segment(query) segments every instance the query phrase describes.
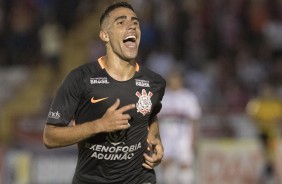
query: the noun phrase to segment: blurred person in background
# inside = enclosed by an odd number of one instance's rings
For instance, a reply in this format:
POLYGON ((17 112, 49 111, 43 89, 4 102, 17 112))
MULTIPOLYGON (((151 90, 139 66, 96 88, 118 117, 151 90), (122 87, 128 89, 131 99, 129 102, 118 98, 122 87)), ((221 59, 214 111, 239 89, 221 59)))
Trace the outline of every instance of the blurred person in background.
POLYGON ((153 168, 159 164, 163 156, 163 147, 160 139, 157 115, 162 107, 161 101, 163 97, 165 88, 165 80, 159 75, 136 63, 141 34, 139 20, 132 6, 125 2, 120 2, 110 5, 102 14, 100 20, 100 37, 106 46, 106 56, 99 58, 98 61, 85 64, 71 71, 58 90, 50 109, 43 137, 46 148, 64 147, 78 143, 78 161, 72 184, 91 183, 128 183, 141 184, 156 183, 156 176, 153 168), (75 122, 73 126, 69 125, 73 118, 75 122))
POLYGON ((59 63, 61 54, 63 38, 63 29, 60 24, 56 21, 55 17, 51 16, 49 16, 39 30, 39 37, 41 45, 41 54, 42 52, 44 62, 48 65, 54 74, 54 75, 58 75, 59 73, 59 63))
POLYGON ((160 178, 159 181, 164 184, 190 184, 194 183, 194 159, 196 135, 196 128, 199 120, 200 120, 202 112, 200 105, 196 96, 192 91, 184 87, 183 67, 173 67, 166 77, 167 81, 167 88, 163 100, 163 108, 159 115, 161 137, 165 150, 163 161, 158 170, 160 178))
POLYGON ((27 1, 11 1, 13 5, 8 13, 7 18, 7 22, 8 22, 6 31, 5 36, 5 42, 7 58, 7 62, 11 65, 22 65, 33 66, 38 63, 39 49, 39 41, 37 37, 37 33, 38 29, 37 24, 37 10, 35 6, 31 3, 27 1))
POLYGON ((41 53, 43 61, 43 62, 47 67, 48 68, 50 73, 51 73, 50 78, 48 84, 48 90, 47 94, 52 94, 54 90, 54 88, 58 85, 54 82, 60 74, 60 63, 62 52, 64 33, 62 26, 59 24, 54 16, 50 15, 51 16, 47 17, 44 23, 40 28, 38 34, 41 46, 41 53))
POLYGON ((261 141, 263 147, 266 162, 265 169, 263 173, 263 184, 267 183, 267 181, 274 179, 276 174, 275 171, 275 159, 276 155, 275 154, 277 150, 277 145, 279 138, 281 135, 282 111, 282 102, 278 97, 276 93, 275 86, 269 82, 265 82, 260 85, 258 95, 257 97, 251 98, 247 105, 246 109, 248 114, 249 114, 256 124, 259 132, 259 138, 261 141))

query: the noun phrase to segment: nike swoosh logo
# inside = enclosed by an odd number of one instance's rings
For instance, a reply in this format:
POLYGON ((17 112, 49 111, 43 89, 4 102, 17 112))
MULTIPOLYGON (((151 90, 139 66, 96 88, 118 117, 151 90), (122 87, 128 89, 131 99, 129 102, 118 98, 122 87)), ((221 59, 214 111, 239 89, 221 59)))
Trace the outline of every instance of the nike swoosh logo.
POLYGON ((91 98, 91 103, 97 103, 104 100, 108 99, 109 97, 102 98, 98 99, 94 99, 94 97, 91 98))

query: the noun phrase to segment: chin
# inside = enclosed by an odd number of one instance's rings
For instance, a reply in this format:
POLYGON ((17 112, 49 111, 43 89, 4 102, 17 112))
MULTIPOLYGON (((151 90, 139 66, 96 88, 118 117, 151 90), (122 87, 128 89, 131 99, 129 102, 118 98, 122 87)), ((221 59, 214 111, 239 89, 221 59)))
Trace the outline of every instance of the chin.
POLYGON ((137 58, 138 53, 131 53, 130 54, 126 54, 123 56, 127 59, 125 60, 129 60, 129 61, 137 58))

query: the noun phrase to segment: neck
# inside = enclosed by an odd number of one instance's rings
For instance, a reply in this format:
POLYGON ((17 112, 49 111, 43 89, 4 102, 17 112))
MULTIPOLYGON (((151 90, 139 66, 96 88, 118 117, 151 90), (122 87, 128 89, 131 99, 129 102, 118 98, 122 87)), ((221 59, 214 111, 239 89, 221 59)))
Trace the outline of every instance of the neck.
POLYGON ((111 57, 107 55, 107 56, 102 57, 99 62, 101 63, 109 75, 116 80, 120 81, 124 81, 128 80, 132 78, 136 71, 136 64, 135 60, 130 61, 126 61, 121 59, 117 57, 111 57))

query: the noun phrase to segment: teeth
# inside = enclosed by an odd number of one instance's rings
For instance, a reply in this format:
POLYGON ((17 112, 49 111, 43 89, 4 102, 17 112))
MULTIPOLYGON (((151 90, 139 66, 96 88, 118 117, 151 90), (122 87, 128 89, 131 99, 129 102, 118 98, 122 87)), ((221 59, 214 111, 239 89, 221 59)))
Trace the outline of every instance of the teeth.
POLYGON ((130 39, 132 39, 136 40, 136 36, 132 36, 134 35, 130 36, 126 36, 128 37, 124 38, 124 40, 130 39))

